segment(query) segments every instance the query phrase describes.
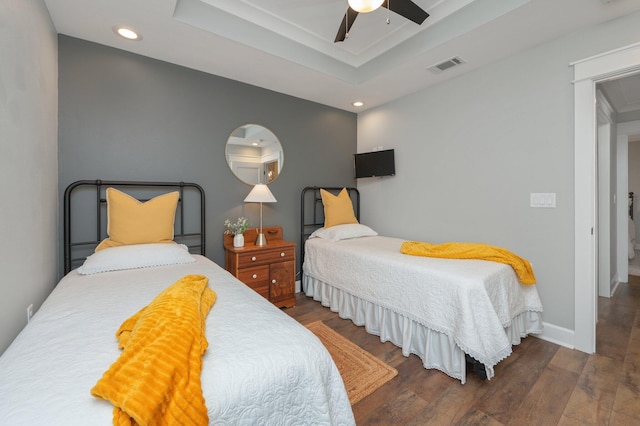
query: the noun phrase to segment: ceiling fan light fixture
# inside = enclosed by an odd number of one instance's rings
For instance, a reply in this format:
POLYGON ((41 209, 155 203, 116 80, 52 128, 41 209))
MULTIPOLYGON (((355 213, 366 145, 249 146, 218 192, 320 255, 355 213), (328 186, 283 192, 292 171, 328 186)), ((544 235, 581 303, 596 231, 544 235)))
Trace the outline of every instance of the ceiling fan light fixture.
POLYGON ((349 6, 354 10, 360 13, 367 13, 375 10, 379 8, 383 4, 384 0, 348 0, 349 6))

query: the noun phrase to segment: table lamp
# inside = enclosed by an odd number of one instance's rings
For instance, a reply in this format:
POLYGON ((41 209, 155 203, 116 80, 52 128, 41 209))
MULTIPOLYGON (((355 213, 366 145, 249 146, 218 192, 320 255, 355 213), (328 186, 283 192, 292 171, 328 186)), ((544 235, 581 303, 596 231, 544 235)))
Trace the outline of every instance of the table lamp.
POLYGON ((256 184, 245 199, 244 202, 256 202, 260 203, 260 225, 259 232, 256 239, 255 244, 257 246, 263 246, 267 245, 267 241, 263 231, 262 218, 263 214, 262 203, 272 203, 277 201, 273 195, 265 184, 256 184))

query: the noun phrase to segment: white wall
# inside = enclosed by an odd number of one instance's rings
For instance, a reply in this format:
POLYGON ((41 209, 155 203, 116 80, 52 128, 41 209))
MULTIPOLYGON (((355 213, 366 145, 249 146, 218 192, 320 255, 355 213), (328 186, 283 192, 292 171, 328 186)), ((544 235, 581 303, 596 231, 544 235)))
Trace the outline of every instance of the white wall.
POLYGON ((365 152, 378 145, 396 149, 396 176, 391 178, 359 180, 358 186, 362 194, 362 220, 383 234, 434 242, 455 241, 476 241, 502 246, 530 260, 534 267, 543 304, 545 322, 569 330, 574 330, 573 100, 571 62, 640 41, 640 12, 547 43, 444 83, 360 114, 358 121, 358 152, 365 152), (557 194, 557 209, 529 208, 530 192, 553 192, 557 194))
POLYGON ((2 201, 0 212, 0 342, 0 354, 27 323, 26 308, 31 303, 36 310, 55 285, 57 270, 57 163, 57 36, 46 8, 42 0, 3 0, 0 9, 0 194, 2 201))

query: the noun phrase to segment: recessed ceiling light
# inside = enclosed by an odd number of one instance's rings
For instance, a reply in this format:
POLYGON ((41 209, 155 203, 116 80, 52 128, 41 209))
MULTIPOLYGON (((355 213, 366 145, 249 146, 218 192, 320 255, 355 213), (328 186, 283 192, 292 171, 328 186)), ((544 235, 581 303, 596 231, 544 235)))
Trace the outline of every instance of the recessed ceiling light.
POLYGON ((360 107, 364 105, 364 102, 360 101, 356 101, 351 104, 356 107, 360 107))
POLYGON ((137 32, 129 28, 122 26, 117 26, 113 28, 114 32, 122 37, 127 39, 130 40, 141 40, 142 38, 137 32))

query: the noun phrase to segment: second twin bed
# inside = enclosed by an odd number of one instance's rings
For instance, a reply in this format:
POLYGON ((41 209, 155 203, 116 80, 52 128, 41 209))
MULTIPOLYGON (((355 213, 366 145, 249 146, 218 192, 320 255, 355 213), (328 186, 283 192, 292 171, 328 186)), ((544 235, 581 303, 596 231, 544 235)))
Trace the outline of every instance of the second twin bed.
MULTIPOLYGON (((402 348, 404 356, 414 353, 421 358, 425 368, 435 368, 465 383, 468 356, 482 364, 487 378, 493 377, 495 365, 511 354, 513 345, 529 334, 540 334, 543 329, 541 302, 535 285, 523 285, 511 266, 486 260, 444 259, 406 255, 400 252, 403 239, 379 236, 371 229, 359 223, 342 224, 329 227, 323 226, 327 207, 323 207, 319 187, 308 187, 302 191, 302 242, 304 246, 303 287, 306 294, 373 334, 402 348)), ((355 188, 348 188, 357 212, 359 208, 359 194, 355 188)), ((343 188, 324 188, 335 193, 343 188)))

